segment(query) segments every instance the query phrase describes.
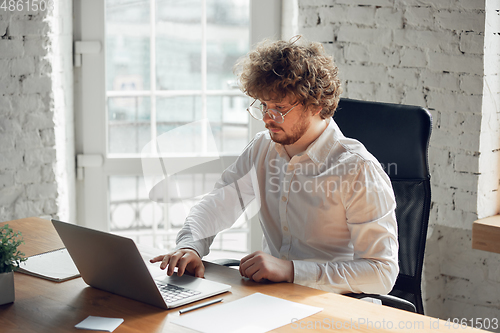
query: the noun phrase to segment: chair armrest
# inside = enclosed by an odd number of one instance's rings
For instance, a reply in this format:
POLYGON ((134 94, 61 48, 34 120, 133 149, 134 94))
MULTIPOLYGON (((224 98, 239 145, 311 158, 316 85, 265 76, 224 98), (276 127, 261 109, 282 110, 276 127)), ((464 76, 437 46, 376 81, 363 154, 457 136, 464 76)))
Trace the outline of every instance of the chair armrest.
MULTIPOLYGON (((396 308, 412 312, 416 312, 416 308, 414 304, 404 299, 390 295, 385 295, 357 293, 349 293, 343 295, 359 299, 366 297, 370 297, 381 300, 382 304, 385 305, 396 308)), ((211 262, 216 264, 228 267, 231 266, 240 266, 240 260, 234 259, 216 259, 211 262)))
POLYGON ((228 267, 231 266, 239 266, 240 264, 240 260, 234 259, 216 259, 212 261, 212 262, 216 264, 228 267))
POLYGON ((360 293, 348 293, 344 296, 354 297, 353 298, 361 299, 365 297, 369 297, 381 300, 383 305, 384 305, 416 313, 416 308, 414 304, 404 299, 395 296, 389 295, 368 294, 360 293))

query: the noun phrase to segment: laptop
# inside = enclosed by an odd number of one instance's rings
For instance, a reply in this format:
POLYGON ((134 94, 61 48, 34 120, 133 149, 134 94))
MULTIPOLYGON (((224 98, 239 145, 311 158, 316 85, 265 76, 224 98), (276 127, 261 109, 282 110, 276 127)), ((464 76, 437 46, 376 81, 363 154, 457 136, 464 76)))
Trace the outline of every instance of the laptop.
POLYGON ((229 291, 232 286, 221 283, 191 276, 185 274, 180 277, 175 274, 170 277, 166 275, 159 277, 153 278, 134 241, 128 238, 79 226, 56 220, 52 220, 53 224, 79 271, 84 281, 89 285, 93 287, 155 306, 165 309, 177 307, 218 294, 229 291))

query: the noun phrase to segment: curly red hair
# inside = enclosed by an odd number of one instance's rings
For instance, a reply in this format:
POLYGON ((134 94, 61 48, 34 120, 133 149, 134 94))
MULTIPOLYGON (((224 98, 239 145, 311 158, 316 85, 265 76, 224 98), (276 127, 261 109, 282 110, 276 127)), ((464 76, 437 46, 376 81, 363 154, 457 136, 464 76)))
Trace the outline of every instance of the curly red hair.
POLYGON ((266 40, 258 44, 255 49, 236 63, 234 70, 239 79, 240 89, 251 97, 263 100, 281 100, 286 96, 292 94, 298 102, 304 105, 306 109, 310 106, 321 107, 320 116, 324 119, 332 117, 337 107, 342 90, 338 73, 338 69, 334 62, 333 57, 327 54, 320 43, 312 42, 302 46, 295 42, 301 37, 298 36, 289 41, 273 41, 266 40))

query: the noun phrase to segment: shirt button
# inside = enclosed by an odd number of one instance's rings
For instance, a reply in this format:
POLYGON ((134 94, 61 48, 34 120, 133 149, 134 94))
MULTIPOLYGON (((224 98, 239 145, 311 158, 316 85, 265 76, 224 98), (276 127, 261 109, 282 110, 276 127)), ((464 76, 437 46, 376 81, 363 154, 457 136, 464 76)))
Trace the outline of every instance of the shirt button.
POLYGON ((283 229, 286 233, 288 230, 289 230, 287 226, 284 226, 283 229))
POLYGON ((286 196, 282 196, 282 201, 285 202, 287 201, 287 197, 286 196))
POLYGON ((281 258, 283 260, 287 260, 286 256, 282 255, 281 258))

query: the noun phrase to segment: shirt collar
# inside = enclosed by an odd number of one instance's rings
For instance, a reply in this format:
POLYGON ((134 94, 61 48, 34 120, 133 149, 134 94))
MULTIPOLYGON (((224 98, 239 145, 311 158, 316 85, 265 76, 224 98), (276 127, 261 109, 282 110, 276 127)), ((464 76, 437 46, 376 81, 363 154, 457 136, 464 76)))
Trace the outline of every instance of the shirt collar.
MULTIPOLYGON (((320 165, 327 162, 326 160, 331 150, 340 137, 343 135, 340 129, 333 119, 330 120, 326 128, 318 138, 309 145, 305 152, 299 155, 307 155, 315 164, 320 165)), ((283 158, 288 161, 290 160, 289 156, 284 147, 284 146, 278 143, 274 143, 275 148, 278 154, 283 158)))
POLYGON ((320 136, 313 142, 308 147, 305 152, 309 157, 315 164, 320 165, 327 162, 326 160, 338 137, 339 133, 341 134, 340 130, 332 118, 330 120, 326 128, 320 136))
POLYGON ((273 142, 275 149, 281 158, 286 159, 284 160, 289 161, 290 159, 288 154, 285 149, 283 145, 280 144, 273 141, 273 142))

